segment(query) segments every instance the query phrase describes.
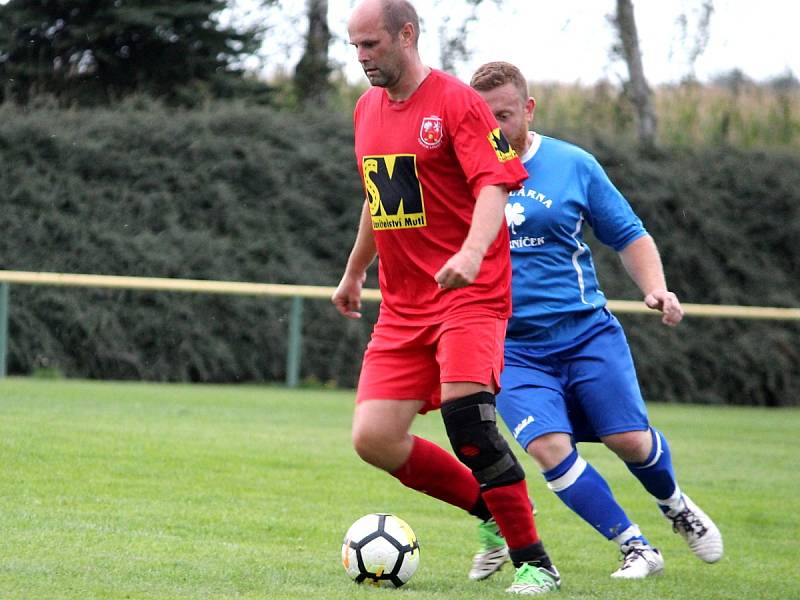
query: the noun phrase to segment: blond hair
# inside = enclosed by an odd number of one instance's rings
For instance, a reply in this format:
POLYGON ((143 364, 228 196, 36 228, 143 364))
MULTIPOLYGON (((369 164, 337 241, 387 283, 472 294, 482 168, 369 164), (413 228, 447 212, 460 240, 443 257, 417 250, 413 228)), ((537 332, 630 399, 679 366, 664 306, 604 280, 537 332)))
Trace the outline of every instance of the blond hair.
POLYGON ((518 91, 523 101, 527 100, 529 95, 527 82, 519 69, 511 63, 499 61, 487 63, 479 67, 473 75, 470 82, 471 87, 479 91, 489 91, 506 84, 511 83, 518 91))

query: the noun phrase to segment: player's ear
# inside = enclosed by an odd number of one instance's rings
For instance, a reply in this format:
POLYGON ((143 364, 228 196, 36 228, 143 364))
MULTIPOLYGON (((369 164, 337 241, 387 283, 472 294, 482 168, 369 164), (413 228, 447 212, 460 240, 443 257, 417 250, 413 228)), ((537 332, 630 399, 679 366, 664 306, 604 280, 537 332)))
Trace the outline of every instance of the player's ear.
POLYGON ((406 23, 401 29, 399 33, 402 42, 408 44, 413 44, 414 36, 414 26, 410 23, 406 23))
POLYGON ((529 97, 525 103, 525 113, 528 124, 533 121, 536 103, 534 97, 529 97))

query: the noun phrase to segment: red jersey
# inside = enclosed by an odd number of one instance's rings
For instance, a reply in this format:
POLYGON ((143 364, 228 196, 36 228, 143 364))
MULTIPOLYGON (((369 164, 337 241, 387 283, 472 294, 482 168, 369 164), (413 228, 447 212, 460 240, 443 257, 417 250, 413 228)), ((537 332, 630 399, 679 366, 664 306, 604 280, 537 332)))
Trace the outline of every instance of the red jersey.
POLYGON ((488 106, 474 90, 454 77, 433 69, 414 93, 404 101, 391 101, 384 88, 372 87, 358 101, 354 115, 356 156, 368 199, 379 262, 379 279, 382 296, 381 318, 427 324, 440 322, 443 315, 457 312, 509 317, 511 276, 508 231, 502 225, 497 237, 488 249, 476 280, 471 285, 456 289, 440 289, 433 277, 461 247, 468 233, 477 196, 485 185, 502 185, 513 191, 529 176, 500 130, 488 106))

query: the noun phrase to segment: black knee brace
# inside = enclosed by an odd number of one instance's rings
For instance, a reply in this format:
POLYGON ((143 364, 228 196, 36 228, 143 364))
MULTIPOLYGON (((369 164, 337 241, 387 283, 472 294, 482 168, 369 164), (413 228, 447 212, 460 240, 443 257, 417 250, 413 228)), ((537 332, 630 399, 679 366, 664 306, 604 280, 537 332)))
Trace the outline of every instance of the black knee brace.
POLYGON ((488 392, 479 392, 442 404, 441 411, 446 430, 452 446, 459 460, 471 469, 483 490, 510 484, 524 479, 524 471, 497 428, 494 395, 488 392))

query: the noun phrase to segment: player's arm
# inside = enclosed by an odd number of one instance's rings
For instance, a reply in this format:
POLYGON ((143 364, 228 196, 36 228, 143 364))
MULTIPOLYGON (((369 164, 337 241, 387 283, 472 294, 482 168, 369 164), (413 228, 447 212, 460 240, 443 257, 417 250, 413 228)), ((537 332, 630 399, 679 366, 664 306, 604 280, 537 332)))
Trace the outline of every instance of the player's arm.
POLYGON ((354 245, 350 253, 344 273, 340 282, 331 299, 332 303, 343 316, 354 319, 361 318, 361 293, 363 284, 366 278, 366 271, 377 255, 368 202, 364 201, 358 231, 354 245))
POLYGON ((648 307, 663 312, 662 322, 669 326, 675 326, 682 320, 684 312, 676 295, 667 289, 662 262, 656 245, 652 237, 648 235, 644 235, 631 243, 619 253, 622 262, 627 272, 640 289, 644 295, 644 301, 648 307))
POLYGON ((457 288, 466 286, 474 282, 479 272, 482 261, 490 245, 496 238, 501 226, 504 222, 504 214, 508 193, 505 186, 487 185, 482 188, 478 195, 474 209, 470 228, 460 250, 448 260, 442 268, 436 273, 435 278, 441 288, 457 288))

